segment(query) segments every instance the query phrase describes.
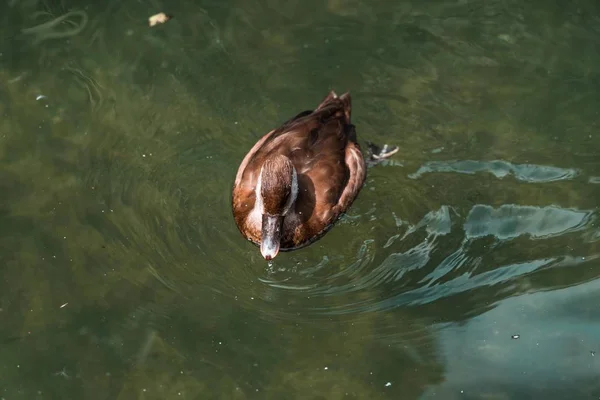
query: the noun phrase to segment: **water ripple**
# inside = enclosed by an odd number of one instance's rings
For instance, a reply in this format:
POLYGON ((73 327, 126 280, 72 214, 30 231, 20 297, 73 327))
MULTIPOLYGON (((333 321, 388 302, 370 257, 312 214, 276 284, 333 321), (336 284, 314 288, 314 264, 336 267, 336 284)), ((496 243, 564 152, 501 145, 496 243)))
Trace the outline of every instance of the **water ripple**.
POLYGON ((444 172, 453 172, 467 174, 474 174, 480 172, 488 172, 501 179, 511 174, 518 180, 531 183, 542 183, 574 179, 580 172, 576 169, 570 168, 566 169, 557 167, 529 164, 514 164, 501 160, 485 161, 463 160, 461 161, 435 161, 427 162, 414 173, 408 176, 413 179, 416 179, 427 173, 444 172))
POLYGON ((280 296, 302 296, 302 304, 293 309, 304 314, 337 315, 358 315, 369 312, 387 310, 402 306, 420 306, 483 288, 497 287, 493 293, 507 287, 511 290, 528 286, 521 280, 537 271, 575 266, 598 259, 600 254, 575 256, 558 249, 556 253, 540 257, 530 256, 536 248, 527 243, 531 241, 549 241, 556 237, 567 243, 571 239, 576 242, 589 235, 588 227, 593 226, 596 211, 564 208, 556 206, 541 207, 524 205, 506 204, 496 208, 483 204, 475 204, 463 218, 446 205, 428 213, 415 225, 402 224, 406 232, 394 234, 388 241, 367 240, 360 247, 353 261, 348 267, 338 269, 338 261, 325 258, 313 268, 303 269, 301 273, 276 280, 276 274, 260 282, 280 292, 280 296), (513 246, 514 256, 520 259, 502 263, 494 261, 501 243, 513 246), (386 251, 382 257, 379 251, 386 251))
POLYGON ((509 205, 503 205, 496 209, 486 205, 476 205, 470 211, 464 226, 466 237, 470 239, 491 235, 503 240, 510 239, 523 235, 528 234, 535 238, 554 236, 583 229, 593 215, 593 211, 582 211, 559 208, 554 206, 548 207, 540 207, 509 205))

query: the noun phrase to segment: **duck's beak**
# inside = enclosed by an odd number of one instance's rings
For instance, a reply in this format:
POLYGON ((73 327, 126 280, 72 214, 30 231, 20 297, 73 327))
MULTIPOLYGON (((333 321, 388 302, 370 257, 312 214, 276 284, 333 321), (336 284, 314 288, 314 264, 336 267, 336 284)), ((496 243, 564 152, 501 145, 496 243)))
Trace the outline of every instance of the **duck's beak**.
POLYGON ((263 257, 268 261, 276 257, 279 251, 280 245, 283 216, 272 216, 263 214, 262 219, 262 236, 260 250, 263 257))

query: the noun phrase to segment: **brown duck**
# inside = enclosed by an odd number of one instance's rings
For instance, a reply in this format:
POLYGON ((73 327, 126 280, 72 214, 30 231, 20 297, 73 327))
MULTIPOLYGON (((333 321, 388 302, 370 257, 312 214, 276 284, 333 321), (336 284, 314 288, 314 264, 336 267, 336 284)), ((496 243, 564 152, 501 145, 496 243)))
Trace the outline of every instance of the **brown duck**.
MULTIPOLYGON (((350 206, 363 186, 366 176, 366 164, 357 141, 355 127, 351 123, 351 96, 347 93, 338 97, 332 90, 315 110, 304 111, 262 137, 245 156, 238 169, 233 188, 232 207, 235 221, 241 233, 249 240, 260 247, 261 254, 267 260, 271 260, 281 251, 295 250, 309 245, 324 235, 350 206)), ((385 146, 382 151, 369 143, 370 154, 369 163, 374 164, 396 152, 398 148, 385 146)))

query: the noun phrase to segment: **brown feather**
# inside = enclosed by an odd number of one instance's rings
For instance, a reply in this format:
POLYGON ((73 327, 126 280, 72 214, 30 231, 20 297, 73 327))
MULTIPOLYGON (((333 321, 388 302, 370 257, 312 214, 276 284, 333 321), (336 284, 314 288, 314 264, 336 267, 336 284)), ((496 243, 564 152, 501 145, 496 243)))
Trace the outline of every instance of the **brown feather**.
MULTIPOLYGON (((339 97, 331 91, 314 111, 304 111, 261 138, 245 157, 239 167, 233 189, 232 206, 235 221, 241 233, 255 244, 260 244, 261 227, 253 223, 250 217, 255 203, 255 190, 261 169, 265 163, 283 156, 291 161, 298 174, 298 195, 294 209, 294 217, 285 218, 281 247, 282 252, 306 246, 324 235, 350 206, 363 186, 366 175, 366 166, 356 139, 355 129, 351 122, 351 96, 347 93, 339 97)), ((281 177, 291 175, 284 170, 269 181, 269 187, 262 186, 265 210, 278 211, 289 194, 289 184, 281 177)))

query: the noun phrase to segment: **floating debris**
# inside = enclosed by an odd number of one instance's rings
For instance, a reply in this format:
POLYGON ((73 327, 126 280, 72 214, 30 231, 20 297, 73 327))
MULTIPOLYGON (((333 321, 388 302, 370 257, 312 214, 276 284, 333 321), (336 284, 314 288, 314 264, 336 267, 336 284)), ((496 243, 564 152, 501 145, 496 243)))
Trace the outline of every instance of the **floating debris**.
POLYGON ((172 17, 162 12, 149 17, 148 22, 149 22, 149 26, 152 27, 158 24, 163 24, 170 20, 172 17))

